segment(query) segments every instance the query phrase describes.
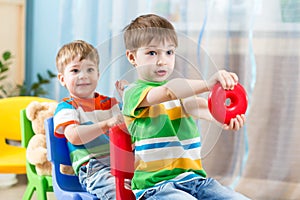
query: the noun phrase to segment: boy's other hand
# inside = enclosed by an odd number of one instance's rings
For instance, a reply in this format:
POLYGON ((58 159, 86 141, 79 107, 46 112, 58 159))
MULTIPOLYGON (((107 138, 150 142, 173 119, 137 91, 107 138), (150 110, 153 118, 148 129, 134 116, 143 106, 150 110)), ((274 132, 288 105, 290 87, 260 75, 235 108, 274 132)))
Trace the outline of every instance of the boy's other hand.
POLYGON ((123 94, 124 90, 126 87, 127 85, 128 87, 129 83, 127 80, 117 80, 115 84, 115 87, 117 91, 121 98, 123 97, 123 94))
POLYGON ((246 118, 244 114, 240 115, 237 115, 236 118, 233 118, 231 119, 229 124, 228 125, 226 124, 223 125, 223 129, 226 130, 232 130, 237 131, 244 126, 245 122, 246 122, 246 118))
POLYGON ((108 120, 107 121, 107 126, 110 128, 116 125, 120 124, 124 122, 124 119, 122 114, 117 114, 119 115, 114 116, 108 120))
POLYGON ((218 82, 220 82, 220 83, 224 89, 228 89, 230 90, 234 89, 234 86, 237 85, 238 81, 238 77, 235 73, 229 72, 228 72, 225 70, 220 70, 214 74, 208 81, 208 88, 211 90, 214 85, 218 82))

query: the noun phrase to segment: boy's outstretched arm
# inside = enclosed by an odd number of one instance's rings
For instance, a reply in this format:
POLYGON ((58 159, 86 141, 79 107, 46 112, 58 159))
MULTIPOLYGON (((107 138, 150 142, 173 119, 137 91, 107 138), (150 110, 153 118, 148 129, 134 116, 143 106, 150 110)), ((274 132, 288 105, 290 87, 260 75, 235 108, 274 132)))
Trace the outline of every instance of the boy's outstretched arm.
POLYGON ((157 87, 151 89, 146 96, 139 106, 140 107, 145 107, 176 99, 182 99, 208 91, 219 81, 224 89, 233 89, 235 85, 236 85, 238 81, 238 76, 234 73, 228 72, 224 70, 220 70, 211 77, 208 81, 200 80, 196 80, 180 78, 173 79, 166 83, 165 85, 157 87))
POLYGON ((205 81, 201 80, 195 80, 179 78, 176 78, 171 80, 164 85, 162 86, 152 88, 145 97, 144 99, 139 106, 140 107, 146 107, 152 105, 158 104, 164 102, 177 99, 181 99, 185 98, 201 93, 205 92, 209 90, 205 81))
POLYGON ((207 99, 203 98, 204 97, 193 96, 188 98, 182 99, 182 104, 184 109, 186 113, 192 116, 197 119, 202 119, 210 121, 214 120, 213 119, 213 118, 209 111, 207 99))
MULTIPOLYGON (((194 118, 207 120, 208 121, 214 121, 219 124, 220 124, 218 121, 214 120, 214 119, 210 113, 208 108, 208 104, 206 99, 201 97, 194 96, 182 100, 182 102, 185 112, 193 116, 194 118)), ((228 124, 223 124, 222 127, 225 130, 232 130, 236 131, 243 127, 246 121, 246 118, 244 114, 240 115, 237 115, 235 118, 231 119, 230 123, 228 124)))

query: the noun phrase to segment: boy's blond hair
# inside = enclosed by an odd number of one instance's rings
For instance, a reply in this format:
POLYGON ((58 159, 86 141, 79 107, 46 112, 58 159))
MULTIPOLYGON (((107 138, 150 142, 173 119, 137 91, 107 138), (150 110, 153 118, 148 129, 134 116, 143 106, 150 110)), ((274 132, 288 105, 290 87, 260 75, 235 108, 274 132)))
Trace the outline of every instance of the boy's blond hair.
POLYGON ((58 72, 63 73, 65 66, 77 57, 79 56, 80 60, 87 59, 93 61, 98 66, 100 61, 99 60, 99 55, 97 49, 95 48, 90 44, 84 41, 80 40, 76 40, 72 42, 64 45, 58 52, 56 58, 56 64, 58 71, 58 72))
POLYGON ((177 36, 175 30, 173 26, 169 21, 162 17, 158 16, 154 14, 150 14, 146 15, 142 15, 133 20, 129 25, 124 28, 124 40, 126 49, 133 51, 145 45, 148 45, 153 39, 157 40, 161 42, 169 41, 174 43, 175 47, 179 46, 178 45, 178 41, 177 36))

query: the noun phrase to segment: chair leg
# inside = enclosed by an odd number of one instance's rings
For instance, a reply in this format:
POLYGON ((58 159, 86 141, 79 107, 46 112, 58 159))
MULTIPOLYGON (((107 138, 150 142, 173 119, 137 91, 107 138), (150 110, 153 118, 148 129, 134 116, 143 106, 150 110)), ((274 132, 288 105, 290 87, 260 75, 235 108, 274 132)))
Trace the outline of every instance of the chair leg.
POLYGON ((124 183, 124 179, 119 177, 117 177, 115 178, 116 188, 116 200, 133 200, 135 199, 135 195, 133 193, 130 189, 126 189, 124 183))
POLYGON ((22 200, 30 200, 32 197, 33 193, 35 189, 33 185, 29 183, 28 184, 26 188, 25 192, 22 198, 22 200))
POLYGON ((37 197, 38 200, 47 200, 47 192, 44 190, 40 188, 39 187, 36 191, 37 197))
POLYGON ((37 199, 40 200, 47 200, 47 182, 46 184, 45 179, 40 179, 39 177, 38 182, 37 184, 36 182, 36 189, 37 199))

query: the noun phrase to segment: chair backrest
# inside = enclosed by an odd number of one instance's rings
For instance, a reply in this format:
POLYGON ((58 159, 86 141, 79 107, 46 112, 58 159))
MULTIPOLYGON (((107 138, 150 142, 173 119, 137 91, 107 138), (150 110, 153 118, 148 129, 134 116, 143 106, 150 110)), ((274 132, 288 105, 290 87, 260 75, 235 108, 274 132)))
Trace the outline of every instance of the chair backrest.
POLYGON ((22 138, 22 146, 26 148, 27 148, 28 144, 30 140, 34 134, 30 120, 29 121, 26 115, 26 109, 22 109, 20 113, 20 122, 22 138))
POLYGON ((132 179, 134 170, 134 154, 132 150, 131 136, 129 134, 125 124, 121 124, 113 127, 110 130, 110 139, 111 173, 115 176, 116 184, 116 200, 131 200, 135 199, 133 192, 129 189, 125 187, 125 179, 132 179))
POLYGON ((32 129, 31 123, 28 119, 26 115, 26 109, 22 109, 20 115, 20 121, 22 137, 22 146, 26 148, 27 148, 29 141, 32 137, 34 134, 34 133, 32 129))
POLYGON ((27 96, 19 96, 17 97, 12 97, 0 99, 0 112, 1 110, 0 117, 0 146, 5 145, 9 145, 7 144, 6 144, 6 140, 12 140, 21 141, 21 134, 20 129, 21 131, 20 120, 20 112, 23 108, 24 110, 30 102, 35 101, 41 102, 48 101, 52 101, 49 99, 39 97, 27 96))
POLYGON ((57 199, 64 199, 62 200, 69 199, 91 199, 95 200, 98 198, 95 196, 90 194, 83 190, 76 175, 70 175, 61 173, 60 168, 60 164, 67 165, 71 165, 71 162, 67 145, 67 142, 65 138, 59 138, 54 135, 54 131, 53 116, 45 121, 46 136, 48 160, 52 162, 52 174, 53 188, 57 199))
POLYGON ((60 170, 60 166, 61 164, 66 165, 71 165, 68 148, 67 146, 67 142, 65 138, 59 138, 54 135, 54 130, 53 119, 52 117, 48 119, 47 119, 45 123, 46 132, 48 155, 48 160, 52 162, 53 168, 52 177, 53 175, 53 182, 55 181, 58 186, 63 190, 70 191, 83 191, 83 190, 80 184, 77 176, 73 175, 62 174, 60 170))
MULTIPOLYGON (((22 147, 28 148, 27 147, 30 140, 34 134, 30 120, 27 118, 26 113, 26 109, 22 109, 20 113, 20 124, 21 128, 22 142, 21 140, 22 147)), ((27 164, 29 168, 27 170, 27 176, 29 172, 29 169, 31 172, 36 174, 35 166, 31 164, 27 161, 27 164)))

